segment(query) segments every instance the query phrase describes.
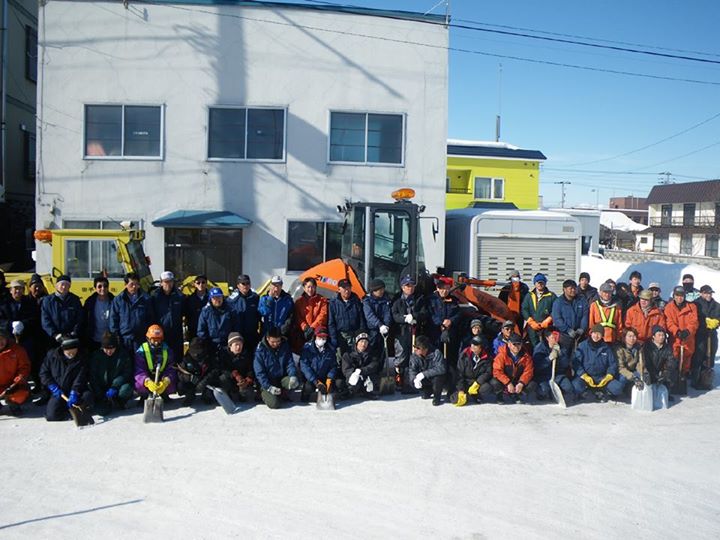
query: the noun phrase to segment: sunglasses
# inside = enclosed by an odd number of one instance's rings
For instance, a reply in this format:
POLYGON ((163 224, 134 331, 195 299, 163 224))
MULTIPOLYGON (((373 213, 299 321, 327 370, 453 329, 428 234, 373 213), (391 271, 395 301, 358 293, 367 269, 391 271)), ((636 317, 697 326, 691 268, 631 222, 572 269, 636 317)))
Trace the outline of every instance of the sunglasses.
POLYGON ((205 281, 195 281, 195 284, 199 284, 197 285, 203 284, 207 284, 207 282, 205 281))

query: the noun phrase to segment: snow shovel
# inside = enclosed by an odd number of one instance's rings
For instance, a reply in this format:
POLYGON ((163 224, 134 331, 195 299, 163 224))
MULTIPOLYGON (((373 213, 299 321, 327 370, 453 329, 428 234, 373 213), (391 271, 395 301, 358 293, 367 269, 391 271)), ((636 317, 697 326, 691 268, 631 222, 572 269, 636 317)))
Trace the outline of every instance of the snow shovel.
POLYGON ((668 407, 669 399, 667 387, 663 384, 658 384, 656 385, 651 385, 653 388, 653 409, 667 409, 668 407))
MULTIPOLYGON (((87 409, 76 404, 74 404, 69 408, 69 412, 77 428, 78 427, 82 427, 94 424, 94 420, 91 415, 87 409)), ((62 400, 69 401, 68 397, 64 394, 61 394, 62 400)))
POLYGON ((696 385, 698 389, 709 390, 714 387, 714 370, 711 355, 712 341, 710 336, 707 337, 707 355, 706 360, 700 367, 696 385))
MULTIPOLYGON (((634 410, 651 412, 653 409, 653 385, 645 384, 642 390, 639 390, 634 384, 631 391, 631 408, 634 410)), ((642 356, 642 352, 639 352, 640 357, 638 364, 638 370, 642 381, 644 370, 644 365, 642 356)))
POLYGON ((549 386, 554 399, 558 404, 562 408, 567 408, 562 391, 559 386, 555 381, 556 365, 556 359, 553 359, 552 364, 551 373, 551 377, 549 382, 549 386))
MULTIPOLYGON (((152 396, 147 398, 144 403, 143 422, 146 423, 160 423, 164 421, 163 412, 163 398, 154 391, 152 396)), ((155 376, 155 387, 158 383, 160 370, 160 363, 158 363, 156 367, 155 376)))
POLYGON ((334 396, 332 392, 323 393, 318 391, 317 394, 318 394, 317 398, 316 407, 319 410, 335 410, 335 405, 334 396))
POLYGON ((218 403, 222 408, 226 414, 231 415, 235 413, 240 409, 232 400, 229 395, 220 388, 210 385, 205 386, 212 391, 214 397, 218 403))
POLYGON ((681 395, 687 395, 687 380, 684 373, 684 355, 685 345, 681 343, 680 348, 680 356, 677 383, 674 388, 674 394, 681 395))
POLYGON ((396 385, 394 369, 391 370, 389 359, 387 341, 387 337, 383 336, 384 346, 384 375, 380 378, 379 389, 379 395, 387 395, 394 394, 395 392, 396 385))

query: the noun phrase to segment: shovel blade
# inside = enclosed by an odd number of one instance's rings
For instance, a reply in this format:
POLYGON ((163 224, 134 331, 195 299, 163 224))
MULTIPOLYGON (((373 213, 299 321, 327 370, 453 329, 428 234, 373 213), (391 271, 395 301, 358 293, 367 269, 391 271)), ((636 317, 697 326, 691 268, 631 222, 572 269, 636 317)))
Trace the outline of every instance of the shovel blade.
POLYGON ((237 412, 238 408, 227 393, 226 393, 221 389, 217 387, 207 386, 213 392, 213 396, 226 414, 231 415, 237 412))
POLYGON ((549 380, 549 386, 553 397, 558 404, 562 408, 567 408, 567 407, 562 391, 559 386, 554 380, 549 380))
POLYGON ((144 404, 143 423, 160 423, 164 421, 163 412, 163 400, 161 396, 151 397, 147 398, 144 404))
POLYGON ((318 410, 335 410, 334 396, 332 393, 326 394, 318 393, 317 401, 316 406, 318 410))
POLYGON ((379 389, 379 395, 387 395, 394 394, 396 389, 395 376, 385 376, 380 378, 379 389))
POLYGON ((638 390, 634 385, 631 391, 631 407, 633 410, 649 412, 653 410, 653 389, 652 385, 645 385, 643 390, 638 390))
POLYGON ((653 392, 653 401, 654 409, 667 409, 669 402, 669 397, 667 387, 663 384, 654 385, 653 392))
POLYGON ((94 424, 94 420, 89 412, 85 409, 77 406, 72 406, 69 410, 71 417, 73 421, 77 427, 82 427, 94 424))

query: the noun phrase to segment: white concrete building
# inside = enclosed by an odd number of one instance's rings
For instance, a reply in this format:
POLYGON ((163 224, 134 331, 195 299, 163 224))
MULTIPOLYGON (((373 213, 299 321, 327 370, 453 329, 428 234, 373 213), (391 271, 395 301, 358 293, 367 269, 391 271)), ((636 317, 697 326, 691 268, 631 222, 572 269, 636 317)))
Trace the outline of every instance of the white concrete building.
MULTIPOLYGON (((39 46, 37 228, 108 226, 128 219, 147 230, 145 246, 156 276, 166 267, 181 275, 204 272, 214 279, 232 281, 241 270, 258 282, 275 273, 291 277, 308 266, 337 255, 338 206, 349 200, 387 200, 392 189, 414 187, 419 202, 444 226, 448 75, 448 31, 440 17, 409 13, 335 7, 244 2, 156 2, 146 4, 52 0, 40 7, 39 46)), ((430 235, 431 220, 422 220, 427 268, 443 265, 444 235, 430 235)), ((38 270, 49 271, 49 252, 38 245, 38 270)))

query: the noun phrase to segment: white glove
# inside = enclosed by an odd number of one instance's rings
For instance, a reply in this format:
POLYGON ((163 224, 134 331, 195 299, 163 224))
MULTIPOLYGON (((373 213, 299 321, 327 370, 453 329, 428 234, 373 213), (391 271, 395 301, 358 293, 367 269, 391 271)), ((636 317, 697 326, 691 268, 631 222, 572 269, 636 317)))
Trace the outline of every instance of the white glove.
POLYGON ((298 378, 294 376, 290 376, 288 380, 288 390, 294 390, 298 388, 299 386, 299 382, 298 378))
POLYGON ((374 390, 374 386, 370 378, 366 378, 364 385, 367 392, 370 393, 374 390))
POLYGON ((555 346, 551 351, 549 355, 550 360, 555 360, 558 358, 559 352, 559 347, 555 346))
POLYGON ((385 336, 389 333, 389 328, 385 325, 381 325, 383 326, 380 326, 379 330, 382 335, 385 336))
POLYGON ((414 320, 412 314, 406 314, 404 318, 405 323, 410 324, 414 324, 414 320))
POLYGON ((354 386, 358 384, 360 377, 361 373, 361 369, 356 369, 350 376, 348 380, 348 383, 352 386, 354 386))
POLYGON ((270 394, 275 395, 280 395, 281 393, 281 389, 275 386, 270 386, 267 390, 270 394))
POLYGON ((18 335, 22 333, 24 329, 24 324, 20 321, 13 321, 12 324, 12 333, 16 335, 18 335))
POLYGON ((418 373, 414 379, 414 385, 416 389, 421 389, 422 387, 422 380, 425 378, 424 373, 420 372, 421 373, 418 373))

